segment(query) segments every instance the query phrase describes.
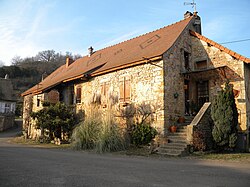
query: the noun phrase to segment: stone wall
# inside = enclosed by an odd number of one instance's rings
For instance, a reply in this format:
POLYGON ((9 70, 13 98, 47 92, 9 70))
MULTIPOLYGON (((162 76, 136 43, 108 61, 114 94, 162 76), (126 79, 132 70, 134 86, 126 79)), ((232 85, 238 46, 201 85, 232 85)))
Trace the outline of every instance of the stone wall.
POLYGON ((248 130, 250 130, 250 64, 244 64, 245 76, 245 82, 246 92, 245 96, 247 97, 245 97, 246 101, 246 108, 247 118, 248 130))
POLYGON ((35 123, 33 119, 31 117, 31 112, 35 112, 38 111, 41 106, 37 107, 37 94, 36 96, 30 95, 28 95, 24 97, 23 115, 23 133, 26 139, 27 138, 35 139, 38 138, 40 135, 40 130, 35 128, 35 123))
POLYGON ((87 82, 80 83, 75 85, 74 89, 76 94, 77 88, 81 87, 82 91, 81 96, 81 103, 76 104, 77 108, 77 111, 82 110, 87 113, 88 106, 92 103, 96 103, 100 105, 105 111, 109 105, 113 105, 116 110, 125 110, 128 112, 134 108, 143 106, 152 111, 151 118, 153 122, 152 126, 156 127, 161 134, 164 130, 164 125, 163 92, 163 61, 162 61, 153 62, 117 71, 103 75, 95 77, 91 79, 87 82), (126 101, 120 101, 123 94, 121 91, 121 83, 125 80, 127 85, 129 84, 128 88, 130 93, 129 96, 131 98, 126 101))
MULTIPOLYGON (((187 53, 192 54, 192 49, 190 44, 191 42, 189 32, 187 28, 178 39, 171 49, 164 54, 164 97, 165 119, 165 129, 172 123, 171 119, 175 119, 180 116, 184 116, 185 112, 185 105, 184 84, 184 77, 181 73, 185 71, 184 64, 184 51, 189 52, 187 53)), ((192 55, 190 55, 189 60, 191 62, 192 60, 192 55)), ((193 64, 190 62, 190 68, 192 68, 193 64)))
POLYGON ((238 109, 240 129, 244 131, 247 126, 246 121, 246 99, 245 101, 246 96, 244 68, 244 63, 241 61, 234 58, 228 54, 209 44, 197 38, 192 36, 192 46, 194 69, 195 70, 196 63, 200 61, 207 61, 207 69, 212 69, 220 67, 227 66, 227 67, 222 68, 215 70, 201 73, 197 73, 194 77, 193 82, 195 84, 195 81, 202 80, 209 80, 209 98, 211 102, 215 96, 222 88, 228 78, 231 84, 233 84, 233 88, 238 91, 239 94, 236 97, 236 104, 238 109))
POLYGON ((195 132, 201 132, 203 136, 204 139, 202 139, 205 144, 206 148, 206 150, 211 150, 213 148, 214 144, 212 133, 213 125, 213 120, 211 118, 211 113, 210 115, 211 110, 211 106, 205 113, 199 122, 196 126, 195 125, 193 130, 195 134, 195 132))
POLYGON ((15 117, 14 114, 0 114, 0 132, 8 129, 14 126, 14 121, 15 117))

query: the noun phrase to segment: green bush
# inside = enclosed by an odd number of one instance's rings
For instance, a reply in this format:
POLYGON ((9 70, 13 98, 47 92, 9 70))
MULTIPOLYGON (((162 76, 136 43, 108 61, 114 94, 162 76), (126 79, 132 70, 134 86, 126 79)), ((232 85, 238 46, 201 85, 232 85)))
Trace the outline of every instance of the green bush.
POLYGON ((228 82, 225 85, 225 89, 222 90, 214 100, 212 103, 211 110, 211 116, 214 122, 214 126, 212 132, 213 138, 215 142, 219 149, 235 148, 236 144, 237 136, 238 118, 238 114, 237 109, 235 102, 232 85, 231 87, 228 82))
POLYGON ((157 133, 156 129, 150 126, 150 124, 146 124, 142 123, 143 124, 139 124, 135 125, 133 129, 131 134, 132 144, 137 145, 135 146, 145 145, 149 144, 152 140, 157 134, 157 133))
POLYGON ((49 136, 50 140, 54 139, 55 137, 57 138, 61 138, 61 132, 65 133, 70 134, 73 126, 75 125, 75 118, 74 114, 68 106, 63 103, 55 103, 57 104, 52 104, 47 107, 45 107, 37 112, 35 112, 31 113, 31 117, 36 120, 36 126, 37 128, 42 130, 42 136, 44 136, 45 129, 49 130, 49 136))

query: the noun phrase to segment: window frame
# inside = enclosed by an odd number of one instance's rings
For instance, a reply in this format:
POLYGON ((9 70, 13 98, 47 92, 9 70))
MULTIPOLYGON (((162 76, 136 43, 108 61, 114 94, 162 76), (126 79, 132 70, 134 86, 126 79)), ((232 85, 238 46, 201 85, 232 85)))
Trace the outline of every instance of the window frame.
POLYGON ((81 103, 82 99, 81 96, 82 98, 82 88, 83 87, 80 86, 76 87, 76 92, 75 97, 76 95, 75 100, 76 104, 77 104, 81 103))

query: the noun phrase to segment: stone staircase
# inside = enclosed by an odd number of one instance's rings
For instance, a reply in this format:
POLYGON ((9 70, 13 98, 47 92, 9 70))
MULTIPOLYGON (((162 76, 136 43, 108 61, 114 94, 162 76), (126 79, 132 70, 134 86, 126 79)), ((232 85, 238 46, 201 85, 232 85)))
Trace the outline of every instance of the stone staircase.
POLYGON ((191 122, 193 118, 194 117, 188 116, 186 116, 185 119, 185 123, 179 124, 177 126, 177 132, 174 133, 168 132, 167 137, 168 140, 167 143, 162 144, 158 149, 158 154, 172 156, 183 156, 188 154, 188 143, 186 139, 187 139, 187 124, 188 126, 191 122))

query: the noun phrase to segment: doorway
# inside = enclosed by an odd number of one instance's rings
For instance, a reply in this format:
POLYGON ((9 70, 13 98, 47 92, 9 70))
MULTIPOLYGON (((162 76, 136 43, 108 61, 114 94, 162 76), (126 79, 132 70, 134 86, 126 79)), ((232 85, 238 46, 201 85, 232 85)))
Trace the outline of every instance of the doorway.
POLYGON ((184 82, 184 87, 185 101, 185 115, 190 115, 190 106, 189 91, 189 80, 185 79, 184 82))
POLYGON ((197 82, 197 98, 199 110, 203 105, 204 103, 209 101, 209 86, 208 81, 201 81, 197 82))

